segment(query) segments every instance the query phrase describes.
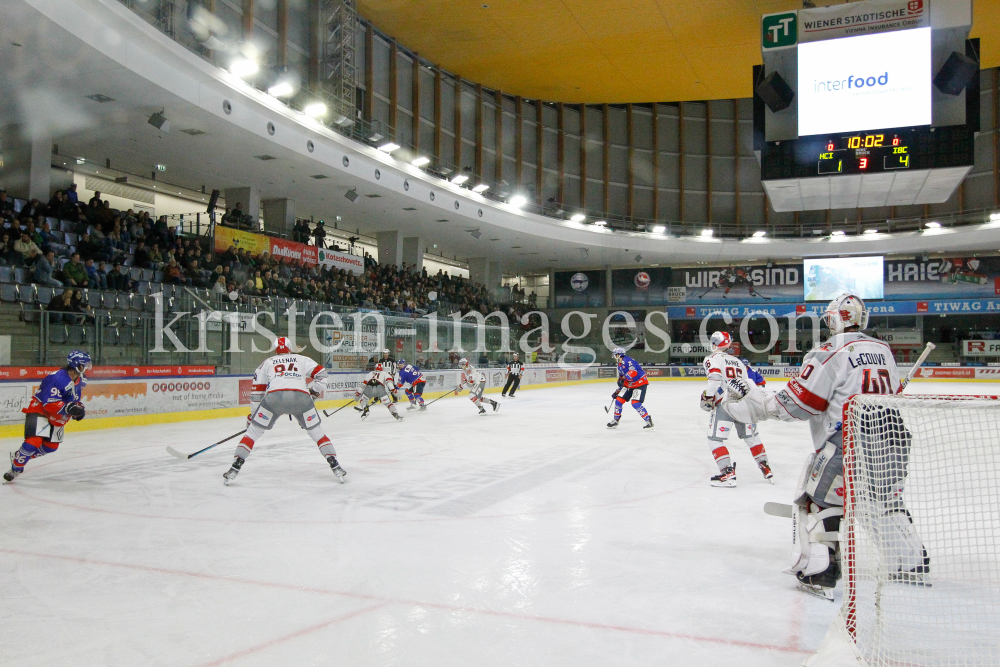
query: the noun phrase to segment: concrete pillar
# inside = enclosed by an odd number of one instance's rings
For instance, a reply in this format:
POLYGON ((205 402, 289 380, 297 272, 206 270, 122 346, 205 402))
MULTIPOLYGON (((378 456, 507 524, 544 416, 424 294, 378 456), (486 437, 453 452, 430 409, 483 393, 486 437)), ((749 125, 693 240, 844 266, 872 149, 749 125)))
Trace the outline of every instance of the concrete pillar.
POLYGON ((0 169, 0 183, 8 192, 8 197, 29 199, 36 198, 43 203, 47 203, 51 195, 52 134, 32 127, 33 136, 25 136, 26 126, 12 125, 4 128, 0 134, 0 147, 3 157, 3 165, 0 169))
POLYGON ((487 285, 489 280, 489 258, 472 258, 468 259, 470 279, 473 283, 487 285))
POLYGON ((606 304, 609 310, 613 308, 613 296, 612 275, 612 271, 609 267, 605 272, 605 280, 606 304))
POLYGON ((404 237, 402 245, 402 257, 401 261, 407 265, 409 269, 419 273, 423 267, 424 246, 421 237, 404 237))
POLYGON ((401 265, 403 260, 403 242, 398 231, 381 231, 376 234, 378 250, 378 263, 386 265, 393 264, 397 266, 401 265))
POLYGON ((241 203, 243 212, 255 221, 260 220, 260 196, 259 189, 255 186, 244 186, 235 188, 227 188, 224 193, 225 201, 228 208, 234 208, 237 203, 241 203))
POLYGON ((295 223, 294 200, 288 199, 278 199, 274 200, 268 200, 263 202, 264 224, 264 231, 279 234, 285 234, 290 233, 295 223))
POLYGON ((490 260, 488 267, 488 279, 485 284, 489 289, 494 290, 499 289, 502 284, 502 277, 501 268, 499 260, 490 260))

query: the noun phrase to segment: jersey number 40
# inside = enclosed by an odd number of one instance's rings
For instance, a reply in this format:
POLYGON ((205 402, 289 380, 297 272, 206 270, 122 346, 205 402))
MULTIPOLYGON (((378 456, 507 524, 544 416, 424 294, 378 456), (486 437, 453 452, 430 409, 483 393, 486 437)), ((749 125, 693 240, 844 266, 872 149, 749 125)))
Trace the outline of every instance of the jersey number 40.
POLYGON ((864 369, 862 380, 862 393, 867 394, 889 394, 893 393, 891 387, 891 380, 888 369, 877 369, 877 375, 872 375, 872 369, 864 369))

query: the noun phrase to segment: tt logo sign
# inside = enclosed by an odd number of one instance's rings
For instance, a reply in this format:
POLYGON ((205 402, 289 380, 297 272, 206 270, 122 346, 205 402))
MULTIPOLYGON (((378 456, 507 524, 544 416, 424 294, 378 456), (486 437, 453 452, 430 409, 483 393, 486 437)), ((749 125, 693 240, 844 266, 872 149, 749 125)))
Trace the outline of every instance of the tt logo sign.
POLYGON ((767 15, 762 18, 762 45, 764 49, 793 46, 797 43, 797 15, 794 11, 777 14, 767 15))

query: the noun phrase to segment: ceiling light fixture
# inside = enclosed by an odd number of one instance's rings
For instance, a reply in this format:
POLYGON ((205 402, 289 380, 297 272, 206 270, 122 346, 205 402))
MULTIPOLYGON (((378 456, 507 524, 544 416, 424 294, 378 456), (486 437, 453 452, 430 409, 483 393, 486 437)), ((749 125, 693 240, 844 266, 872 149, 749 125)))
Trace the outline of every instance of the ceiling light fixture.
POLYGON ((586 218, 585 214, 578 213, 571 216, 570 220, 573 222, 579 223, 583 222, 586 218))
POLYGON ((321 102, 314 102, 306 105, 303 111, 306 115, 315 118, 324 116, 327 112, 327 106, 321 102))
POLYGON ((481 183, 476 185, 476 186, 472 188, 473 192, 480 193, 484 192, 489 189, 490 186, 486 184, 481 183))
POLYGON ((1000 213, 995 212, 990 214, 990 218, 989 218, 991 222, 1000 222, 1000 213))
POLYGON ((756 238, 761 238, 765 236, 767 232, 763 230, 759 230, 759 231, 754 232, 753 237, 756 238))
POLYGON ((863 231, 864 235, 871 235, 878 234, 880 230, 874 229, 867 229, 863 231))
POLYGON ((604 220, 598 220, 593 223, 596 227, 597 226, 603 227, 607 225, 607 222, 604 220))
POLYGON ((268 94, 274 97, 286 97, 292 95, 294 91, 290 83, 282 81, 268 88, 268 94))
POLYGON ((392 153, 393 151, 398 150, 401 146, 397 144, 390 141, 386 143, 379 146, 378 150, 388 153, 392 153))
POLYGON ((459 174, 455 176, 449 181, 453 184, 460 185, 464 183, 469 180, 468 176, 464 174, 459 174))
POLYGON ((936 221, 926 222, 925 227, 930 228, 939 228, 941 227, 941 223, 936 221))
POLYGON ((515 195, 508 201, 509 205, 515 208, 521 208, 527 204, 527 198, 522 195, 515 195))
POLYGON ((831 236, 835 236, 839 237, 845 235, 845 231, 836 230, 838 231, 833 231, 831 232, 831 236))
POLYGON ((431 162, 430 158, 423 156, 421 156, 414 159, 411 163, 413 166, 420 167, 427 165, 431 162))
POLYGON ((666 230, 666 227, 662 225, 657 225, 652 228, 652 233, 657 234, 664 234, 666 230))
POLYGON ((254 75, 259 71, 259 66, 256 61, 248 59, 237 59, 232 62, 230 66, 230 71, 233 75, 244 78, 254 75))
POLYGON ((712 229, 703 229, 701 232, 701 236, 704 237, 712 237, 714 233, 712 229))

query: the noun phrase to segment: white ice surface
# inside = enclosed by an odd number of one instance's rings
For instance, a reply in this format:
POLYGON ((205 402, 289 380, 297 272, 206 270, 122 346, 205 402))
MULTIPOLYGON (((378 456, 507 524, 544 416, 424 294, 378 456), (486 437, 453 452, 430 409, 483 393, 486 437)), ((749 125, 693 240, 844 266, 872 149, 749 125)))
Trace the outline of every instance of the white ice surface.
MULTIPOLYGON (((773 487, 762 479, 742 441, 730 440, 740 485, 734 489, 713 489, 707 482, 716 469, 705 440, 706 414, 698 409, 699 382, 655 382, 646 397, 657 428, 649 433, 629 406, 617 431, 605 428, 612 383, 521 391, 495 414, 479 417, 466 398, 448 398, 398 424, 379 406, 365 423, 350 408, 324 422, 349 478, 340 486, 309 438, 285 419, 263 437, 232 487, 222 485, 236 441, 186 462, 169 457, 165 445, 192 452, 243 427, 243 417, 70 434, 58 452, 30 463, 22 477, 0 488, 0 626, 3 630, 0 665, 376 665, 427 666, 798 665, 819 645, 837 605, 795 592, 793 578, 781 573, 787 557, 791 522, 762 514, 765 501, 787 502, 809 447, 807 425, 766 422, 760 428, 776 475, 773 487)), ((991 385, 914 383, 909 393, 997 393, 991 385)), ((0 445, 12 451, 20 442, 7 438, 0 445)))

